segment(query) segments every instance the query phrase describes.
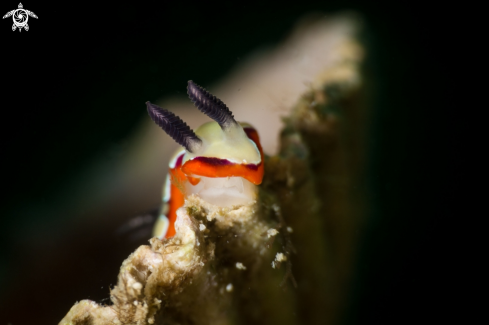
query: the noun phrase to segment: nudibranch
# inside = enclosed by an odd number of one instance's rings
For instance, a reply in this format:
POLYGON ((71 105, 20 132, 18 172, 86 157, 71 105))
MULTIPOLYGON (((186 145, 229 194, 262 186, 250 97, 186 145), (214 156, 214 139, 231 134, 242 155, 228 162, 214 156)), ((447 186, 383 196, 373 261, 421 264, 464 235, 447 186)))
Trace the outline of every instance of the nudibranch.
POLYGON ((174 223, 177 217, 176 211, 184 204, 185 197, 195 194, 204 200, 212 204, 223 207, 228 207, 251 204, 255 201, 257 193, 257 185, 261 184, 264 172, 264 158, 257 131, 250 124, 237 122, 228 107, 220 100, 201 87, 189 80, 187 90, 189 98, 199 110, 215 121, 204 124, 194 131, 182 120, 171 112, 149 102, 146 103, 149 116, 159 126, 183 148, 177 151, 169 163, 169 171, 163 189, 162 206, 160 210, 159 217, 152 234, 160 239, 173 237, 175 233, 174 223))

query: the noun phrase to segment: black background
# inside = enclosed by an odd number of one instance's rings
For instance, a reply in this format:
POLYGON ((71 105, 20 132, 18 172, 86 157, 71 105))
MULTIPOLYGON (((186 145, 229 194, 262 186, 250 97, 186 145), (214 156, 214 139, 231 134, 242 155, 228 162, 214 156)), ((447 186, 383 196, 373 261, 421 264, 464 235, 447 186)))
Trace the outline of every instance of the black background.
MULTIPOLYGON (((183 2, 153 3, 139 1, 131 4, 67 3, 23 2, 24 7, 37 14, 39 19, 29 18, 29 32, 11 32, 11 18, 0 21, 1 92, 1 172, 2 196, 0 246, 1 252, 0 286, 10 282, 9 266, 18 259, 16 246, 26 228, 41 227, 56 221, 36 211, 48 210, 55 204, 62 205, 65 191, 90 161, 125 138, 145 115, 144 101, 184 92, 187 80, 193 79, 204 85, 220 78, 242 58, 256 48, 278 44, 303 14, 313 11, 332 13, 349 9, 363 14, 367 28, 367 40, 370 47, 370 70, 375 72, 378 85, 371 146, 372 158, 369 176, 374 185, 368 197, 374 206, 357 261, 354 283, 344 321, 348 324, 372 324, 427 323, 446 316, 442 302, 450 298, 450 290, 444 282, 445 264, 448 251, 442 226, 450 212, 450 206, 441 203, 450 196, 451 187, 441 185, 443 179, 457 179, 456 166, 446 158, 448 150, 454 144, 444 121, 449 113, 442 103, 446 96, 442 84, 449 74, 440 64, 447 49, 443 36, 454 32, 442 21, 443 14, 421 3, 399 2, 368 4, 363 1, 309 1, 273 3, 228 2, 217 4, 183 2)), ((17 7, 18 3, 6 1, 1 6, 2 14, 17 7)), ((55 321, 59 321, 68 309, 64 308, 55 321)))

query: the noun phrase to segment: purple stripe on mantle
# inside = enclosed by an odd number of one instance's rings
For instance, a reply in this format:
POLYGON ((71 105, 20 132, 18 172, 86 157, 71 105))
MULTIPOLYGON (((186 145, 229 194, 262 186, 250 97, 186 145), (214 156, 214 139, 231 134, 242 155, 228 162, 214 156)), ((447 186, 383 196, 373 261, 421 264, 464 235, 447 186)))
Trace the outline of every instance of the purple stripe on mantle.
POLYGON ((180 167, 182 164, 185 153, 182 154, 178 157, 176 162, 175 167, 180 167))
MULTIPOLYGON (((236 165, 236 164, 228 160, 224 159, 208 157, 197 157, 191 160, 193 160, 201 161, 201 162, 216 166, 225 166, 236 165)), ((255 171, 258 169, 258 165, 254 164, 241 164, 243 165, 247 168, 248 168, 255 171)))

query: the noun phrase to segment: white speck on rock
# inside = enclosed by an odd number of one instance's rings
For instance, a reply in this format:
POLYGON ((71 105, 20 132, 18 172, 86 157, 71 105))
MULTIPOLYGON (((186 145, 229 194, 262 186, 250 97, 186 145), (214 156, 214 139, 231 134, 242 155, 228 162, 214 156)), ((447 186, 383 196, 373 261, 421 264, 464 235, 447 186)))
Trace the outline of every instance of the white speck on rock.
POLYGON ((289 233, 292 233, 293 231, 294 230, 290 227, 288 227, 286 228, 289 233))
POLYGON ((240 270, 246 270, 246 268, 241 262, 237 262, 236 264, 236 268, 240 270))
POLYGON ((200 231, 204 231, 206 228, 207 227, 203 224, 199 224, 199 229, 200 231))
POLYGON ((277 253, 275 259, 275 261, 280 262, 286 261, 287 259, 287 257, 282 253, 277 253))
POLYGON ((272 238, 270 237, 275 236, 279 233, 276 229, 272 228, 268 230, 267 229, 267 234, 268 238, 272 238))
POLYGON ((136 290, 140 290, 142 288, 142 284, 138 282, 135 283, 131 286, 136 290))
POLYGON ((226 287, 226 291, 228 292, 232 292, 233 291, 233 287, 232 283, 229 283, 226 287))

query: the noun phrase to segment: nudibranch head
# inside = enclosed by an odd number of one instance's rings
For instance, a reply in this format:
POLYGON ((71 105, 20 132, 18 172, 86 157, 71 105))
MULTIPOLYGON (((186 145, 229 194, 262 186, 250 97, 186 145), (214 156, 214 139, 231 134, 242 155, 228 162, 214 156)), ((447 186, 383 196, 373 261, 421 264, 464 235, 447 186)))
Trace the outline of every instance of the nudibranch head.
POLYGON ((216 122, 209 122, 197 129, 196 133, 202 141, 201 150, 194 153, 186 152, 183 162, 182 171, 189 176, 222 177, 242 177, 255 184, 260 184, 263 176, 263 170, 258 166, 262 165, 262 154, 256 143, 247 134, 240 124, 233 125, 231 130, 226 132, 222 131, 216 122))
POLYGON ((151 118, 168 134, 178 143, 186 149, 181 168, 182 172, 189 177, 192 184, 192 178, 211 178, 240 177, 256 185, 262 183, 263 173, 263 153, 256 130, 248 124, 236 122, 232 113, 224 103, 201 87, 189 80, 188 85, 188 95, 200 111, 212 118, 215 121, 206 123, 193 132, 179 117, 164 109, 147 102, 148 111, 151 118))

